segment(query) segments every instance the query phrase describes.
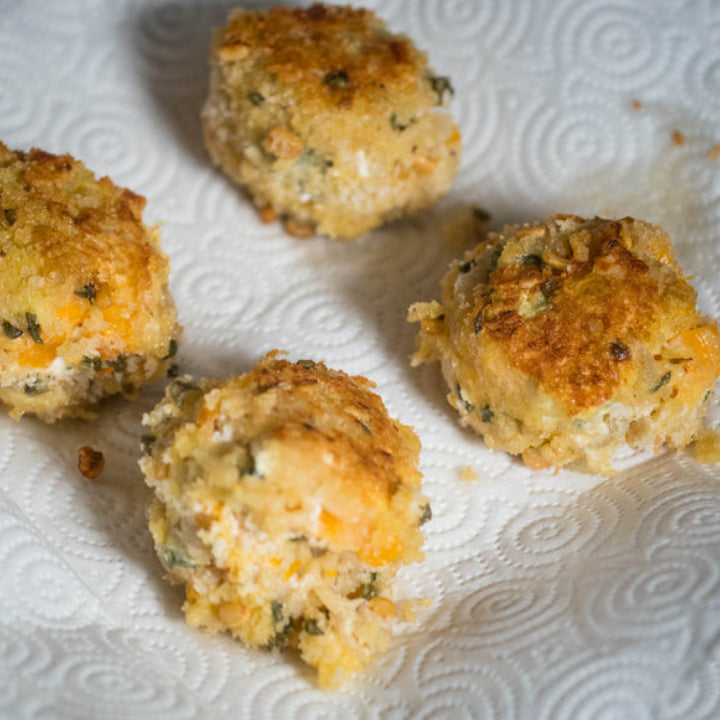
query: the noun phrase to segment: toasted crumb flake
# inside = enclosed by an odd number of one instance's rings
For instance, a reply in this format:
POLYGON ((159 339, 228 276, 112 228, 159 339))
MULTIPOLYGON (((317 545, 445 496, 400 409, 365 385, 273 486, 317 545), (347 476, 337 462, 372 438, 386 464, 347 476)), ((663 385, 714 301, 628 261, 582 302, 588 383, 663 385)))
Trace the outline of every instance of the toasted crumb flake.
POLYGON ((479 481, 479 476, 475 470, 470 466, 466 466, 460 469, 460 476, 462 480, 469 483, 479 481))
POLYGON ((92 480, 96 479, 103 471, 105 464, 105 459, 103 453, 95 450, 91 447, 87 446, 83 446, 78 451, 78 468, 85 477, 92 480))
POLYGON ((714 162, 720 159, 720 143, 714 146, 707 154, 707 159, 714 162))
POLYGON ((636 99, 633 99, 632 103, 633 107, 635 110, 639 110, 643 108, 643 104, 640 100, 636 99))
POLYGON ((680 131, 676 130, 672 132, 672 137, 673 143, 677 146, 681 146, 685 144, 685 137, 680 131))

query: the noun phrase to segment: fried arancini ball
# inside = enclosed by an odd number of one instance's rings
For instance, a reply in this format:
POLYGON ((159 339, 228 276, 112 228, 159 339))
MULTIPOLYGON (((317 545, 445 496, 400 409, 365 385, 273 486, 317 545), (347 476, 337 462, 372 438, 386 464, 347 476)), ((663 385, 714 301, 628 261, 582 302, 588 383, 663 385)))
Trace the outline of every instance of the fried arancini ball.
POLYGON ((209 95, 202 114, 205 142, 213 161, 236 182, 245 187, 266 220, 281 215, 289 233, 306 237, 316 232, 339 238, 358 237, 384 222, 432 205, 448 190, 458 166, 461 134, 449 115, 435 110, 447 104, 454 92, 448 78, 435 76, 427 66, 426 56, 405 36, 390 33, 383 22, 369 10, 316 4, 308 8, 275 7, 266 12, 234 10, 225 28, 216 31, 212 45, 209 95))
POLYGON ((500 234, 491 234, 462 260, 453 263, 442 281, 442 301, 412 305, 408 319, 422 323, 413 364, 439 359, 450 390, 448 402, 460 412, 461 421, 481 434, 489 447, 517 454, 532 468, 567 465, 592 472, 611 473, 613 453, 622 444, 657 451, 663 444, 680 449, 698 437, 720 369, 720 343, 717 324, 696 311, 696 295, 675 260, 670 238, 658 227, 628 217, 618 221, 557 214, 538 224, 506 227, 500 234))
POLYGON ((50 423, 62 417, 94 417, 93 408, 102 397, 119 393, 133 395, 140 385, 165 374, 169 358, 176 351, 179 332, 174 304, 168 290, 168 261, 159 248, 158 231, 144 227, 141 217, 146 199, 114 185, 106 176, 98 180, 82 163, 67 155, 55 155, 35 149, 27 153, 13 152, 0 142, 0 394, 2 404, 15 419, 29 412, 50 423))
POLYGON ((148 427, 141 466, 155 495, 148 515, 157 553, 171 581, 186 585, 184 610, 188 623, 213 632, 226 630, 251 647, 297 648, 305 662, 317 667, 322 687, 337 685, 388 647, 398 608, 389 595, 391 581, 400 565, 423 559, 420 525, 430 517, 430 508, 420 491, 421 476, 417 466, 420 443, 412 429, 391 419, 370 381, 328 369, 322 362, 279 360, 274 350, 246 374, 222 381, 180 378, 168 386, 164 400, 143 420, 148 427))

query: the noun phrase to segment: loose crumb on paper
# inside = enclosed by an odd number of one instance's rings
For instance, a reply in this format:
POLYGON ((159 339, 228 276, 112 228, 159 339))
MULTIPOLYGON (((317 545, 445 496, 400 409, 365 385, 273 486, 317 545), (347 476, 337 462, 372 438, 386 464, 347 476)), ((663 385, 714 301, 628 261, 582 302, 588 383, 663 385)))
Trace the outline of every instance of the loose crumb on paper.
POLYGON ((676 146, 681 146, 685 144, 685 136, 678 130, 674 130, 672 134, 672 138, 673 142, 676 146))
POLYGON ((477 472, 470 466, 466 466, 460 469, 460 478, 464 481, 470 483, 475 482, 479 480, 479 476, 477 472))
POLYGON ((713 146, 706 156, 708 160, 715 162, 720 158, 720 143, 713 146))
POLYGON ((83 446, 78 451, 78 468, 82 475, 89 479, 93 480, 99 477, 103 470, 105 465, 105 459, 103 453, 88 446, 83 446))
POLYGON ((633 99, 632 102, 633 107, 635 110, 639 110, 643 108, 643 104, 640 100, 636 99, 633 99))
POLYGON ((400 604, 400 618, 403 622, 412 623, 417 622, 417 613, 418 609, 423 609, 431 607, 433 603, 432 599, 428 598, 423 599, 402 601, 400 604))

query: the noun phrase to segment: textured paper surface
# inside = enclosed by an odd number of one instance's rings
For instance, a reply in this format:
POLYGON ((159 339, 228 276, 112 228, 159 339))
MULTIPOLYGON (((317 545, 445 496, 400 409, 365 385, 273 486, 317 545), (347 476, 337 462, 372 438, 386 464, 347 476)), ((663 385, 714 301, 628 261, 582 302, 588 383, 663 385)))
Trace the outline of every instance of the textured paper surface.
POLYGON ((148 198, 147 221, 164 223, 161 240, 172 261, 172 286, 186 334, 179 357, 184 371, 221 376, 246 370, 268 349, 278 347, 374 379, 393 416, 415 426, 423 442, 422 466, 435 517, 427 526, 427 562, 403 572, 399 582, 408 593, 435 599, 416 624, 401 631, 386 658, 338 693, 322 694, 298 662, 244 649, 226 637, 208 637, 184 625, 180 591, 162 582, 143 517, 148 495, 136 464, 141 414, 158 399, 161 388, 150 389, 138 404, 110 401, 95 424, 0 420, 0 718, 159 718, 341 718, 355 720, 414 718, 683 719, 720 718, 720 467, 699 466, 689 455, 627 456, 622 473, 610 480, 569 472, 531 472, 461 429, 445 400, 438 367, 409 368, 414 331, 403 319, 409 303, 438 296, 438 281, 454 251, 441 243, 438 230, 457 205, 473 201, 492 212, 494 225, 540 218, 554 211, 640 217, 666 226, 706 313, 720 317, 720 165, 706 156, 720 138, 720 4, 711 0, 447 0, 370 2, 395 29, 407 31, 427 51, 437 72, 451 75, 457 91, 453 108, 464 134, 463 168, 450 195, 435 211, 349 243, 288 238, 275 225, 263 226, 235 188, 210 166, 200 139, 198 113, 205 93, 207 44, 211 27, 222 22, 229 3, 125 0, 0 0, 0 137, 12 148, 68 152, 148 198), (99 480, 91 482, 76 472, 76 450, 85 443, 104 450, 108 466, 99 480), (479 474, 476 483, 460 480, 465 465, 479 474), (686 138, 680 146, 671 137, 676 129, 686 138))

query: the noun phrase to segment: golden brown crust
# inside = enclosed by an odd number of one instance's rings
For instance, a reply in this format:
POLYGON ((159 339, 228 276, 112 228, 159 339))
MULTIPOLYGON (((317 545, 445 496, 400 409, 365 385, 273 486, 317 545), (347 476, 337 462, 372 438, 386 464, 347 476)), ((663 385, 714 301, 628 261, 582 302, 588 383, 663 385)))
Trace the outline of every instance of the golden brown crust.
POLYGON ((389 418, 371 383, 310 361, 287 362, 271 352, 247 374, 223 381, 179 379, 167 388, 166 397, 144 421, 150 428, 141 465, 156 496, 150 511, 150 526, 159 556, 173 580, 186 584, 185 612, 189 623, 212 631, 227 630, 250 646, 297 647, 306 661, 319 668, 321 685, 336 684, 387 647, 397 606, 384 594, 399 566, 422 558, 420 525, 431 516, 420 490, 419 441, 411 429, 389 418))
POLYGON ((317 5, 307 9, 274 8, 266 12, 237 10, 231 14, 227 27, 216 32, 211 49, 210 89, 203 113, 203 136, 211 157, 229 176, 246 188, 265 218, 270 211, 284 219, 286 230, 301 237, 318 232, 339 238, 356 237, 383 223, 431 205, 446 192, 459 165, 460 133, 449 116, 434 109, 446 104, 453 92, 449 79, 432 75, 425 56, 405 36, 388 33, 384 23, 367 10, 317 5))
POLYGON ((388 34, 384 22, 367 9, 324 5, 317 3, 308 8, 273 7, 266 12, 236 12, 222 32, 219 44, 220 61, 231 63, 251 57, 256 59, 256 67, 276 76, 278 81, 292 87, 307 105, 307 110, 349 108, 359 101, 366 103, 384 103, 387 96, 415 92, 418 78, 426 64, 426 54, 418 51, 406 36, 388 34))
POLYGON ((675 261, 669 237, 660 229, 629 217, 620 220, 584 219, 570 215, 555 215, 538 224, 505 228, 501 234, 491 234, 461 262, 453 264, 443 280, 443 304, 418 304, 412 308, 411 319, 422 322, 416 362, 440 359, 451 390, 449 399, 465 421, 480 432, 490 446, 520 454, 528 465, 536 468, 573 462, 585 469, 608 472, 613 450, 625 440, 635 447, 658 449, 663 443, 682 448, 699 433, 710 393, 720 372, 720 341, 716 324, 696 312, 695 295, 675 261))
POLYGON ((493 273, 487 287, 492 299, 479 310, 483 333, 501 345, 509 361, 522 372, 535 376, 548 391, 562 400, 571 414, 596 406, 610 399, 620 383, 623 363, 629 359, 613 351, 614 345, 646 340, 657 313, 659 301, 659 281, 653 276, 648 265, 620 244, 621 223, 613 222, 599 230, 597 249, 584 263, 568 259, 564 269, 554 268, 547 264, 509 265, 493 273), (525 320, 518 313, 522 300, 530 294, 540 294, 553 307, 525 320))
POLYGON ((97 180, 83 164, 69 155, 54 155, 41 150, 15 153, 0 143, 0 319, 5 330, 0 336, 0 398, 16 416, 29 411, 50 421, 65 415, 84 415, 100 395, 132 389, 165 371, 163 360, 169 353, 170 341, 178 335, 174 306, 167 290, 168 261, 159 248, 157 232, 142 225, 143 197, 114 185, 108 177, 97 180), (72 389, 70 377, 62 388, 51 375, 77 369, 74 381, 89 370, 95 386, 91 391, 88 378, 72 389), (117 371, 132 356, 132 367, 117 371), (27 387, 43 390, 27 393, 27 387))

